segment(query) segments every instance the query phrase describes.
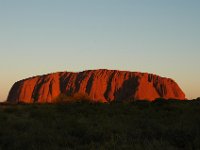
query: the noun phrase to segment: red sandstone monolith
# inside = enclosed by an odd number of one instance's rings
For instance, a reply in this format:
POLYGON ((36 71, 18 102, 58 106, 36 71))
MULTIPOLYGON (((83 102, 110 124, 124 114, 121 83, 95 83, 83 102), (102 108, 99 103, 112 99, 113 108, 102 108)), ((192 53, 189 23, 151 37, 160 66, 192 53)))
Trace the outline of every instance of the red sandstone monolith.
POLYGON ((145 100, 152 101, 158 98, 169 99, 186 100, 185 95, 176 82, 171 79, 162 77, 156 75, 145 73, 122 71, 101 69, 99 70, 90 70, 77 73, 69 72, 61 72, 49 74, 46 75, 33 77, 16 82, 11 89, 7 101, 10 102, 19 102, 32 103, 36 102, 43 103, 51 103, 56 102, 56 99, 59 95, 64 94, 72 97, 76 95, 80 95, 85 96, 92 101, 105 102, 115 101, 136 100, 145 100))

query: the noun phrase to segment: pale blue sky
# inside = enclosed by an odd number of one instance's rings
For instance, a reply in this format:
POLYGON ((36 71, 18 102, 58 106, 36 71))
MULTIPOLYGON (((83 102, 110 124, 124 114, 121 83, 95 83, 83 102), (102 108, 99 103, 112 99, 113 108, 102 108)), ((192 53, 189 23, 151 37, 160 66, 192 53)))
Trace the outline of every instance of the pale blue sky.
POLYGON ((15 81, 31 76, 58 71, 81 71, 87 69, 96 69, 101 68, 148 72, 175 79, 185 92, 188 98, 195 98, 200 96, 200 8, 200 0, 0 0, 0 67, 1 71, 0 86, 0 100, 5 100, 9 90, 15 81))

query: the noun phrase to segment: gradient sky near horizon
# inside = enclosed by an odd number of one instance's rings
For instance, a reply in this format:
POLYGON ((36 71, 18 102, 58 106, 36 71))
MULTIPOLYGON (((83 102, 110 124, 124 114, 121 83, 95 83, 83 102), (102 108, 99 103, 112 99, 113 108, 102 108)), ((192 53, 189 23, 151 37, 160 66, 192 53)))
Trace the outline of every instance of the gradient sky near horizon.
POLYGON ((0 0, 0 67, 1 71, 0 82, 0 101, 7 99, 8 92, 14 82, 28 77, 52 72, 63 71, 78 71, 101 68, 147 72, 156 74, 167 77, 173 78, 180 86, 186 94, 187 98, 195 98, 200 96, 200 8, 200 0, 0 0))

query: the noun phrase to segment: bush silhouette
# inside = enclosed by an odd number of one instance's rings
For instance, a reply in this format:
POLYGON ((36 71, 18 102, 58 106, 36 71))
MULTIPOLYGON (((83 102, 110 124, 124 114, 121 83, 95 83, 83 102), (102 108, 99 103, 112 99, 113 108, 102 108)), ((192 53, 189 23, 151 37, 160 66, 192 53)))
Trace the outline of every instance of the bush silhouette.
POLYGON ((54 101, 60 103, 76 102, 89 102, 92 100, 88 97, 90 96, 88 96, 84 94, 85 95, 81 94, 77 94, 69 96, 70 95, 65 94, 61 94, 57 97, 56 97, 54 101))

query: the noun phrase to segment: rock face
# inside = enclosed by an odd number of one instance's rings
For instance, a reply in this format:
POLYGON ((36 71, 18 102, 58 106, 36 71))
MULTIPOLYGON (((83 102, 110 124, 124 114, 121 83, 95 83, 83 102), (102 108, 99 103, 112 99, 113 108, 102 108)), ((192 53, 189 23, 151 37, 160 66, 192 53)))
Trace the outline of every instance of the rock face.
POLYGON ((156 75, 144 73, 132 72, 125 71, 109 70, 101 69, 99 70, 93 70, 85 71, 77 73, 69 72, 62 72, 39 76, 34 77, 22 80, 15 83, 11 89, 7 101, 12 102, 19 102, 32 103, 36 102, 43 103, 47 102, 50 103, 55 102, 55 99, 61 94, 65 94, 69 96, 80 95, 87 96, 90 100, 94 101, 107 102, 118 100, 118 101, 129 100, 147 100, 152 101, 158 98, 170 99, 185 100, 185 95, 176 82, 171 79, 167 78, 160 77, 156 75))

